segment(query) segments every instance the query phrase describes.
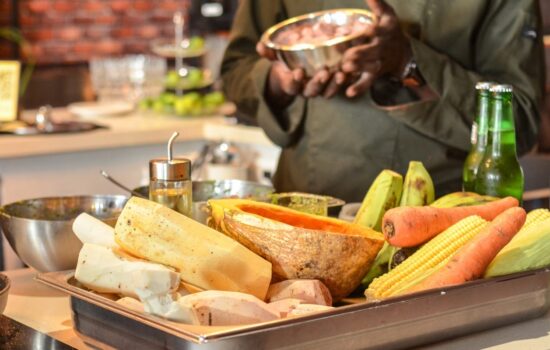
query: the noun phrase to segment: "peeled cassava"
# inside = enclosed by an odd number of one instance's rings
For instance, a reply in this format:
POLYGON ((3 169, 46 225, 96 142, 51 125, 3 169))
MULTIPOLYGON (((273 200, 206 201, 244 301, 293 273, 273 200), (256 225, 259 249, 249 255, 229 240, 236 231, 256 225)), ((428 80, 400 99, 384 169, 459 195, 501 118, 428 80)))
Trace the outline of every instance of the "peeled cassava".
POLYGON ((317 279, 327 286, 333 298, 338 300, 346 296, 356 288, 370 267, 384 240, 382 234, 368 228, 331 218, 307 214, 283 207, 265 203, 238 199, 209 200, 211 214, 208 224, 231 237, 272 263, 274 279, 317 279))
POLYGON ((126 251, 135 256, 176 268, 180 274, 181 280, 200 289, 211 289, 241 292, 251 294, 261 299, 265 297, 271 278, 271 264, 232 239, 206 226, 160 204, 133 196, 127 203, 119 217, 115 229, 115 240, 126 251))

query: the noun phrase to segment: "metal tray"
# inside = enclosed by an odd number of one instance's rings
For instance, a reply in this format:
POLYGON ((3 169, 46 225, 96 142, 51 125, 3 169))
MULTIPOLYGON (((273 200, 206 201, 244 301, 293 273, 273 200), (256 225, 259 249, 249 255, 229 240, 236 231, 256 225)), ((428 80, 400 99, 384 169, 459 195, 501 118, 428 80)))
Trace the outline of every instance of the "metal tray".
POLYGON ((79 288, 73 277, 74 271, 46 273, 37 276, 39 281, 70 294, 70 299, 75 329, 83 338, 93 344, 107 345, 117 348, 150 349, 267 349, 275 348, 298 349, 392 349, 407 348, 438 341, 541 316, 550 308, 550 269, 544 269, 492 279, 472 281, 459 286, 423 292, 390 299, 380 302, 364 302, 336 307, 335 309, 307 316, 243 326, 223 327, 209 327, 180 324, 127 309, 104 296, 79 288))

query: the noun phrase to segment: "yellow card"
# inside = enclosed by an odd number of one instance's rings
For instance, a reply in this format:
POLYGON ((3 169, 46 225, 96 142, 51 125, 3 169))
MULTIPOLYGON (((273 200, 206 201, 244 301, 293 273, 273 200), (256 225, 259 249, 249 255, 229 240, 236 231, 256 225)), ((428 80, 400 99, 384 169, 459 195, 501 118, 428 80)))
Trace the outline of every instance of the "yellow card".
POLYGON ((17 118, 20 74, 20 62, 16 61, 0 61, 0 122, 5 121, 12 121, 17 118))

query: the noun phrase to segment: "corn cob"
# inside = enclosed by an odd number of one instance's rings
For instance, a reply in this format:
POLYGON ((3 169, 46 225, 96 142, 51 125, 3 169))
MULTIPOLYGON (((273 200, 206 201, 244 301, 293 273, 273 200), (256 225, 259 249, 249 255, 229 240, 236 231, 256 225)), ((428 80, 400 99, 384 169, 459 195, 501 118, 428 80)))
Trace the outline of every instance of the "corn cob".
POLYGON ((550 211, 547 209, 542 208, 540 209, 536 209, 529 212, 527 216, 526 220, 522 229, 515 237, 517 237, 521 232, 522 231, 532 225, 532 224, 540 222, 547 218, 550 218, 550 211))
POLYGON ((527 217, 528 219, 522 228, 514 237, 497 255, 485 272, 485 277, 493 277, 498 276, 535 269, 550 265, 550 254, 548 254, 550 247, 550 212, 545 209, 538 209, 530 212, 527 217))
POLYGON ((416 252, 393 270, 377 278, 373 281, 365 292, 365 296, 370 300, 378 300, 396 295, 402 290, 405 285, 409 285, 412 281, 416 280, 426 271, 441 265, 449 260, 456 251, 479 232, 487 223, 487 221, 478 216, 470 216, 460 221, 438 235, 423 246, 416 252))

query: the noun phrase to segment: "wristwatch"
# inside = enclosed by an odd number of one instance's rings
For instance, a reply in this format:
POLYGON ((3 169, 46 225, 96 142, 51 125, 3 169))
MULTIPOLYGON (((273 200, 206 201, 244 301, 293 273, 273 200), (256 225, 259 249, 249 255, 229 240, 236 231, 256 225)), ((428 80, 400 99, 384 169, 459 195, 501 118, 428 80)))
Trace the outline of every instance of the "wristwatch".
POLYGON ((400 78, 402 84, 407 87, 419 87, 424 85, 425 81, 420 72, 418 66, 414 57, 413 56, 407 63, 400 78))

